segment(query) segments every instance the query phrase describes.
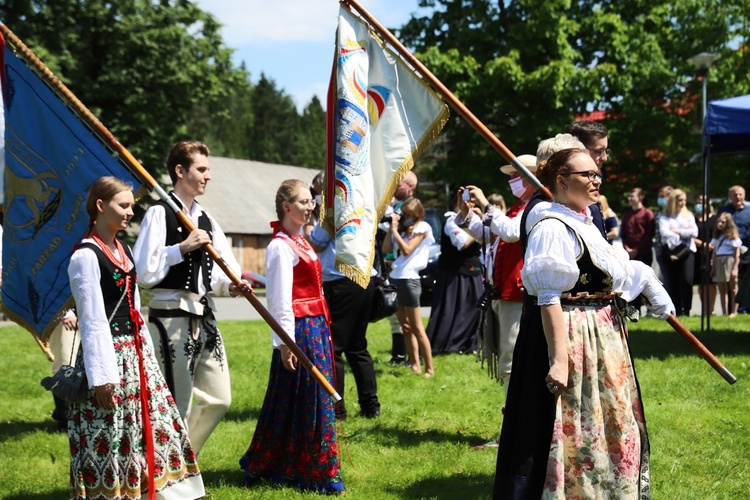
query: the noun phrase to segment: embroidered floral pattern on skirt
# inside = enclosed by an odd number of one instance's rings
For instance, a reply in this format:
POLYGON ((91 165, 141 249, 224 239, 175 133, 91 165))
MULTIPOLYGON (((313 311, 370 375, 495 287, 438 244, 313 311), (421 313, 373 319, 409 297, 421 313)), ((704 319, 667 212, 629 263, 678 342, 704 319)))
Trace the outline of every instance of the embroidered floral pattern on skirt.
MULTIPOLYGON (((269 385, 250 447, 240 461, 241 468, 246 471, 245 484, 251 485, 260 479, 266 479, 278 484, 285 484, 307 490, 326 492, 340 492, 344 490, 340 474, 340 465, 335 424, 334 401, 309 373, 300 365, 294 373, 285 369, 278 349, 274 349, 270 371, 269 385)), ((333 383, 333 371, 329 329, 324 316, 298 318, 295 321, 295 335, 298 345, 328 381, 333 383)))
POLYGON ((557 400, 556 415, 547 469, 547 477, 542 497, 546 499, 633 498, 648 498, 650 493, 649 484, 649 447, 642 406, 627 342, 624 326, 611 306, 591 307, 563 306, 569 356, 569 386, 557 400))
MULTIPOLYGON (((117 392, 117 407, 113 410, 106 410, 97 405, 93 388, 89 389, 87 401, 72 406, 68 430, 71 458, 70 493, 74 499, 135 499, 145 495, 148 487, 145 445, 142 433, 142 414, 140 392, 139 362, 133 334, 116 331, 124 328, 133 329, 129 321, 127 325, 113 326, 115 353, 120 371, 120 386, 117 392)), ((142 348, 150 395, 149 413, 155 441, 155 488, 157 492, 194 477, 200 479, 196 455, 190 443, 173 399, 160 371, 147 335, 141 332, 142 348)), ((83 356, 80 350, 78 362, 83 366, 83 356)))

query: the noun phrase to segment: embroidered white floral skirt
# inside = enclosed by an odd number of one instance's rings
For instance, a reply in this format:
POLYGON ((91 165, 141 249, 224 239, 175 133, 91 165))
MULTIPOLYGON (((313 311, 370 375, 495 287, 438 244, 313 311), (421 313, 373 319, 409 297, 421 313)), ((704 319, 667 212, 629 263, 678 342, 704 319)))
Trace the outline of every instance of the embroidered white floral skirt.
MULTIPOLYGON (((93 389, 89 389, 86 402, 72 405, 68 431, 71 454, 70 498, 127 499, 145 498, 148 482, 148 472, 140 389, 139 359, 132 333, 116 335, 113 340, 121 377, 120 386, 116 392, 117 406, 114 410, 103 409, 97 404, 93 389)), ((197 464, 197 457, 188 439, 185 427, 153 354, 148 333, 140 331, 148 391, 150 395, 147 414, 151 424, 154 443, 154 485, 161 498, 174 499, 196 498, 204 494, 203 484, 197 464)), ((79 363, 82 363, 82 356, 79 350, 79 363)))

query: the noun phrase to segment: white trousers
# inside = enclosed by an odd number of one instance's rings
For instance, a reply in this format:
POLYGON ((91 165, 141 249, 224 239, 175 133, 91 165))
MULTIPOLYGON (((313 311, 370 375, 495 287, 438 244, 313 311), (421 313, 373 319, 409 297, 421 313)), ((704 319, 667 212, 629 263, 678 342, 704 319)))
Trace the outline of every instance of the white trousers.
POLYGON ((60 321, 53 331, 48 340, 48 346, 55 359, 52 363, 51 373, 54 374, 64 365, 75 365, 77 353, 80 343, 80 332, 76 333, 74 329, 65 328, 60 321))
POLYGON ((206 319, 195 316, 159 317, 159 311, 153 311, 149 316, 149 329, 159 364, 172 393, 181 416, 188 428, 188 435, 197 454, 227 411, 231 403, 231 393, 230 380, 224 344, 213 317, 206 319))
POLYGON ((491 306, 492 314, 488 314, 492 322, 491 336, 494 347, 489 350, 498 356, 497 374, 504 387, 506 397, 511 374, 513 353, 520 326, 520 321, 524 303, 504 300, 493 300, 491 306))

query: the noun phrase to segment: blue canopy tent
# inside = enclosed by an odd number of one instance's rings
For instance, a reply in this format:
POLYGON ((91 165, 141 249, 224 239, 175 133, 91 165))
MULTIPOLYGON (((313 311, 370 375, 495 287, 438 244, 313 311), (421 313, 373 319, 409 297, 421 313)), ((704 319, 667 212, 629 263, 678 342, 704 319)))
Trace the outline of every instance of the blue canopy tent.
POLYGON ((746 153, 750 153, 750 95, 746 95, 727 99, 712 101, 708 104, 703 135, 704 157, 709 160, 712 155, 722 155, 746 153))
MULTIPOLYGON (((712 156, 740 154, 750 154, 750 94, 721 100, 710 101, 707 107, 704 125, 703 138, 703 171, 704 179, 703 193, 704 199, 708 199, 710 190, 710 166, 712 156)), ((704 255, 703 270, 707 274, 710 266, 709 261, 709 255, 704 255)), ((701 329, 703 330, 703 316, 706 315, 707 323, 707 329, 710 330, 710 315, 702 311, 701 329)))

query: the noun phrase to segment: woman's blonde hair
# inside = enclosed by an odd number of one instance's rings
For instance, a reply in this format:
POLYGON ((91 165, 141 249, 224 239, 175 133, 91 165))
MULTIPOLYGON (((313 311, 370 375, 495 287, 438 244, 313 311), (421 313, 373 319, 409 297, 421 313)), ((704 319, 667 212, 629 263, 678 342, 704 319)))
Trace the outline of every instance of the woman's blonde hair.
POLYGON ((599 202, 601 206, 602 213, 605 217, 607 216, 609 211, 610 211, 610 207, 608 203, 608 201, 605 195, 600 194, 599 197, 599 202))
MULTIPOLYGON (((687 195, 683 190, 679 189, 673 189, 669 194, 667 200, 667 204, 665 208, 665 214, 670 217, 677 216, 677 198, 683 195, 687 201, 687 195)), ((686 205, 680 210, 680 213, 687 215, 691 214, 686 205)))
POLYGON ((283 203, 296 201, 294 195, 299 188, 307 189, 308 194, 309 192, 309 185, 303 181, 296 179, 289 179, 284 181, 283 181, 277 191, 275 199, 275 207, 277 216, 279 221, 283 221, 284 215, 283 203))
POLYGON ((739 239, 739 233, 735 222, 732 216, 728 212, 723 212, 718 215, 716 221, 717 225, 721 218, 725 218, 726 222, 725 226, 723 230, 719 230, 718 225, 714 227, 714 238, 718 238, 723 235, 727 239, 739 239))

